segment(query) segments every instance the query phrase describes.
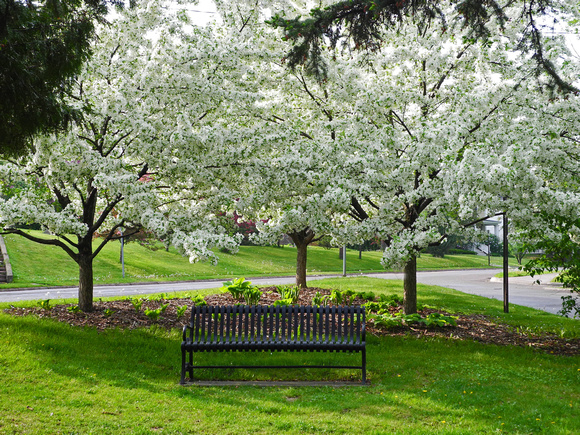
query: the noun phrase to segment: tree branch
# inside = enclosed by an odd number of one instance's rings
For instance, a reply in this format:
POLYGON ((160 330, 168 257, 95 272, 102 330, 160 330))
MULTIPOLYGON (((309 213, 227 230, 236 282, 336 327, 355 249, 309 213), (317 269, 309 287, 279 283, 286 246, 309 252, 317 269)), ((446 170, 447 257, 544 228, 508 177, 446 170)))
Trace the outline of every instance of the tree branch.
MULTIPOLYGON (((76 262, 78 262, 78 254, 74 252, 71 248, 61 241, 57 239, 45 239, 34 236, 27 233, 19 229, 10 229, 6 230, 1 230, 0 234, 16 234, 36 243, 60 247, 62 249, 76 262)), ((75 243, 73 246, 78 247, 75 243)), ((64 238, 68 243, 68 239, 64 238)))

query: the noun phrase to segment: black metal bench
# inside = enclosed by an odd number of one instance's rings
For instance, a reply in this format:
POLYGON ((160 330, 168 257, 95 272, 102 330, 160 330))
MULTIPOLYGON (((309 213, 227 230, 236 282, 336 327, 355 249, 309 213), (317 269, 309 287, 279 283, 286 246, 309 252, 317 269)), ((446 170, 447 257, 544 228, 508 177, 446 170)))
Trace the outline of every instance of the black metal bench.
POLYGON ((362 383, 366 383, 365 308, 360 306, 332 307, 302 306, 241 306, 192 306, 190 323, 183 328, 181 385, 185 384, 186 372, 193 380, 193 369, 214 368, 331 368, 360 369, 362 373, 362 383), (360 366, 331 366, 327 365, 277 366, 220 366, 194 365, 193 352, 215 352, 217 351, 285 351, 362 352, 362 361, 360 366))

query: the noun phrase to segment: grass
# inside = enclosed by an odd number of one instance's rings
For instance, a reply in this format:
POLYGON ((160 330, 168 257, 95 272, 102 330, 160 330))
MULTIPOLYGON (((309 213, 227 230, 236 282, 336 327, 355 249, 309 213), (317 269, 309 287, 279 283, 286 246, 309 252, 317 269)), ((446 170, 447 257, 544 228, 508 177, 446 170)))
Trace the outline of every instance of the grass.
MULTIPOLYGON (((288 245, 282 248, 267 247, 242 246, 238 254, 234 255, 219 252, 219 263, 214 266, 208 263, 200 263, 192 264, 172 248, 167 252, 163 249, 151 251, 135 243, 125 245, 125 265, 126 277, 122 278, 122 271, 120 261, 120 243, 111 241, 94 260, 94 284, 212 279, 244 276, 248 277, 267 276, 289 276, 295 274, 296 250, 288 245)), ((39 286, 70 286, 78 284, 78 266, 60 248, 33 243, 19 236, 7 235, 5 239, 14 275, 14 283, 1 285, 0 288, 32 287, 39 286)), ((487 257, 472 255, 451 255, 444 258, 436 258, 424 253, 418 260, 418 270, 487 268, 487 257)), ((338 249, 329 250, 319 247, 310 247, 308 254, 308 274, 335 273, 342 273, 342 260, 338 260, 338 249)), ((385 271, 380 263, 381 252, 362 252, 362 259, 358 259, 358 251, 347 250, 347 271, 351 273, 356 272, 380 272, 385 271)), ((502 258, 495 258, 491 260, 500 263, 502 258)), ((42 232, 32 232, 37 236, 42 236, 42 232)))
MULTIPOLYGON (((522 270, 513 270, 508 272, 508 277, 519 277, 530 276, 530 274, 522 270)), ((494 275, 494 277, 499 278, 503 278, 503 272, 497 273, 499 274, 494 275)), ((545 272, 543 273, 536 273, 535 276, 538 276, 548 274, 553 272, 545 272)))
MULTIPOLYGON (((520 305, 510 304, 510 312, 507 314, 503 312, 503 301, 464 293, 453 289, 430 285, 418 284, 418 302, 425 305, 429 305, 439 309, 444 309, 452 313, 477 314, 484 314, 499 322, 511 325, 521 330, 536 334, 550 333, 569 338, 580 338, 580 321, 552 314, 520 305)), ((348 289, 365 292, 372 291, 378 294, 383 293, 403 295, 403 282, 399 280, 387 280, 366 277, 352 278, 344 278, 340 277, 314 281, 316 287, 337 289, 342 291, 348 289)))
MULTIPOLYGON (((508 272, 508 277, 520 277, 529 276, 529 274, 524 271, 517 270, 513 270, 508 272)), ((503 278, 504 275, 503 272, 499 272, 501 273, 497 273, 494 277, 499 278, 503 278)))
MULTIPOLYGON (((529 349, 496 346, 448 339, 420 339, 409 336, 387 337, 368 337, 367 351, 370 386, 335 387, 217 387, 179 387, 180 331, 169 332, 154 328, 128 331, 79 328, 36 317, 14 318, 0 312, 0 416, 0 433, 97 433, 101 434, 204 433, 242 434, 249 433, 311 433, 428 434, 544 433, 549 434, 572 434, 580 427, 580 357, 565 357, 535 352, 529 349)), ((419 285, 419 302, 445 306, 451 311, 486 312, 500 321, 546 332, 558 330, 571 337, 580 337, 580 322, 514 305, 512 313, 504 314, 500 302, 437 287, 419 285)), ((346 380, 360 376, 356 371, 280 370, 199 371, 199 377, 206 379, 265 379, 346 380)), ((316 285, 401 294, 400 283, 369 278, 318 280, 316 285)), ((313 363, 341 359, 359 361, 358 354, 274 354, 289 364, 313 363)), ((241 362, 258 363, 257 359, 272 357, 259 354, 211 354, 199 355, 205 362, 241 362)))

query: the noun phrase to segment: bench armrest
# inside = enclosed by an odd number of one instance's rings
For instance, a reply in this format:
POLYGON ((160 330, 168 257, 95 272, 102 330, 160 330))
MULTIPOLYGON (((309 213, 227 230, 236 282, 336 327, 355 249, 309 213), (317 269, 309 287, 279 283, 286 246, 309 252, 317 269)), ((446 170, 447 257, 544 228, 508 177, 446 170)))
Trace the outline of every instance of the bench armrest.
POLYGON ((191 327, 190 325, 186 325, 183 327, 182 334, 182 338, 184 342, 187 341, 187 330, 192 328, 191 327))

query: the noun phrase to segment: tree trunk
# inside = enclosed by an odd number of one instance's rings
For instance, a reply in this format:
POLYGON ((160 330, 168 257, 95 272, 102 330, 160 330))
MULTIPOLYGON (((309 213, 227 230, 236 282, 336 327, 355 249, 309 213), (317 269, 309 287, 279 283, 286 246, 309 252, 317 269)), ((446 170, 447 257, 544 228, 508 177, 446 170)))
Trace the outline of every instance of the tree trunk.
POLYGON ((288 235, 292 240, 297 250, 296 282, 297 287, 302 288, 307 288, 306 279, 307 251, 308 245, 314 240, 315 236, 311 229, 307 228, 292 233, 288 233, 288 235))
POLYGON ((339 247, 339 259, 342 260, 343 260, 344 254, 344 247, 339 247))
POLYGON ((295 242, 297 250, 297 255, 296 278, 296 286, 300 288, 307 288, 306 280, 307 252, 308 244, 303 242, 301 243, 297 243, 295 242))
POLYGON ((403 310, 404 314, 413 314, 417 312, 417 260, 415 254, 404 264, 404 291, 403 310))
POLYGON ((92 240, 89 248, 85 247, 80 247, 78 256, 79 274, 79 291, 78 295, 79 303, 79 308, 84 312, 89 312, 93 310, 93 269, 92 246, 92 240))

